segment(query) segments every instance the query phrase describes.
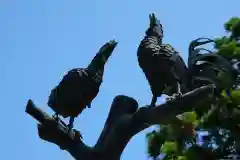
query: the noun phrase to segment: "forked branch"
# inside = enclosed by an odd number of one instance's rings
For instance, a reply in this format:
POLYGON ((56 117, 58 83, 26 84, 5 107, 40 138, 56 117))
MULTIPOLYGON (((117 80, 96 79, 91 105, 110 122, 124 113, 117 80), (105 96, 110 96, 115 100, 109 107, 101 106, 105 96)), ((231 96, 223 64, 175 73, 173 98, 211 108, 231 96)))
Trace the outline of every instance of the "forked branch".
POLYGON ((212 84, 207 86, 204 86, 187 93, 180 99, 173 100, 153 108, 149 107, 141 107, 139 110, 137 101, 130 97, 122 95, 116 96, 114 99, 102 132, 95 146, 90 147, 85 144, 80 137, 79 131, 74 129, 69 134, 66 127, 53 119, 39 108, 35 106, 31 100, 29 100, 25 111, 34 118, 39 121, 38 128, 39 138, 58 145, 61 149, 66 150, 77 160, 119 160, 122 153, 126 145, 133 136, 152 125, 159 124, 169 124, 175 119, 177 115, 187 111, 190 111, 194 108, 201 107, 205 100, 213 97, 213 88, 212 84))

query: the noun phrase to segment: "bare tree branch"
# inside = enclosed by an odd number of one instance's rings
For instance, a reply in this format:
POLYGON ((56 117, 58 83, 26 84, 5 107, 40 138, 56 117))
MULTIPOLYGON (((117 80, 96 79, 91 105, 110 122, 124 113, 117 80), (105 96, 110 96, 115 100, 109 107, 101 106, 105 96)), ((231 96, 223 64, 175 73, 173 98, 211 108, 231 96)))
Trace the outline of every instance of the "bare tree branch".
POLYGON ((138 105, 137 101, 130 97, 122 95, 116 96, 113 101, 110 111, 103 130, 96 144, 92 148, 88 146, 80 139, 80 135, 78 131, 74 130, 68 133, 66 127, 53 119, 47 114, 35 106, 30 99, 26 108, 26 112, 41 123, 38 126, 39 137, 49 142, 53 143, 66 150, 77 160, 119 160, 122 153, 126 145, 133 136, 152 125, 159 124, 168 124, 175 120, 177 115, 187 111, 190 111, 194 108, 201 107, 205 100, 213 97, 213 88, 212 84, 207 86, 201 87, 185 94, 181 99, 173 100, 153 108, 149 107, 142 107, 137 111, 138 105))
POLYGON ((74 158, 78 160, 83 159, 92 160, 96 159, 100 160, 101 159, 105 159, 106 155, 102 154, 105 147, 105 140, 109 135, 111 133, 111 129, 114 128, 114 125, 122 115, 128 114, 132 114, 136 112, 138 108, 138 104, 136 100, 130 97, 122 95, 117 95, 114 99, 112 103, 110 111, 103 130, 96 144, 93 148, 86 145, 80 138, 80 134, 78 130, 73 130, 68 133, 67 127, 61 123, 57 121, 44 112, 34 104, 32 100, 29 100, 26 107, 26 112, 41 123, 38 126, 38 133, 40 138, 47 141, 55 144, 59 146, 63 150, 67 150, 74 158))
POLYGON ((59 146, 62 150, 66 150, 76 159, 90 159, 88 160, 94 159, 95 154, 92 150, 92 149, 82 142, 79 131, 75 130, 68 132, 67 128, 63 125, 52 118, 46 113, 44 112, 39 108, 35 106, 32 100, 29 100, 26 107, 26 113, 27 113, 40 122, 40 124, 38 124, 38 133, 40 138, 47 141, 55 144, 59 146))
POLYGON ((173 100, 153 108, 146 107, 142 107, 133 115, 126 115, 115 125, 111 134, 108 138, 108 148, 106 148, 105 153, 111 154, 115 158, 120 157, 125 147, 131 138, 138 133, 143 130, 153 125, 158 124, 168 124, 176 119, 176 115, 180 114, 184 112, 190 111, 194 108, 201 107, 205 100, 213 97, 213 91, 214 89, 212 85, 207 85, 209 86, 204 86, 187 93, 179 100, 173 100))

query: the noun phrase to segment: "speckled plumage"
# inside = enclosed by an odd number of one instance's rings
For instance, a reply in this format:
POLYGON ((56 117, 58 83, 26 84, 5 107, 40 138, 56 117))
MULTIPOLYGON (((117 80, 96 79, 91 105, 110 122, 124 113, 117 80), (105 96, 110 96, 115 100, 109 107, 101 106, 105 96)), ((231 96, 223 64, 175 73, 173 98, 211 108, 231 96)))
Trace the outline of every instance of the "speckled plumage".
POLYGON ((104 67, 108 59, 111 55, 113 51, 117 44, 118 43, 112 40, 101 47, 99 51, 90 63, 87 68, 76 68, 69 70, 60 82, 51 92, 48 101, 48 105, 55 111, 57 115, 61 115, 65 118, 70 117, 70 126, 72 125, 74 118, 78 116, 87 106, 90 108, 92 102, 99 92, 100 87, 103 81, 104 67))
POLYGON ((164 92, 164 94, 171 95, 177 92, 177 83, 179 83, 181 87, 181 91, 185 92, 187 89, 186 85, 188 78, 187 79, 188 74, 188 70, 182 58, 176 50, 169 44, 162 44, 163 32, 162 26, 159 22, 154 25, 151 25, 146 32, 146 35, 140 43, 137 53, 139 66, 143 71, 149 83, 153 96, 154 100, 152 102, 152 106, 155 100, 156 102, 156 97, 161 96, 164 92))

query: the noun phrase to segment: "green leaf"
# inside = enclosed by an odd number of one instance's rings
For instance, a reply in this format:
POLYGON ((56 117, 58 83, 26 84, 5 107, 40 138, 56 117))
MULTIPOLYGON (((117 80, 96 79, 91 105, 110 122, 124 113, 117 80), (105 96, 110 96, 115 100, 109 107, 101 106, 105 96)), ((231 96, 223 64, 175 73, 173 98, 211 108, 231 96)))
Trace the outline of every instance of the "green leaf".
POLYGON ((222 44, 218 51, 218 54, 226 58, 230 58, 234 55, 235 51, 235 50, 237 47, 237 43, 236 41, 232 41, 226 44, 222 44))
POLYGON ((235 39, 236 38, 240 37, 240 20, 239 18, 238 22, 235 23, 232 28, 232 35, 235 39))
POLYGON ((174 141, 166 141, 162 146, 161 151, 166 154, 169 155, 171 155, 177 152, 177 143, 174 141))
POLYGON ((236 47, 235 49, 234 58, 240 59, 240 47, 236 47))
POLYGON ((232 100, 234 104, 239 105, 240 103, 240 90, 234 90, 231 92, 232 98, 232 100))
POLYGON ((151 141, 154 137, 156 135, 156 131, 155 130, 151 132, 146 134, 146 139, 147 137, 148 141, 151 141))
POLYGON ((181 119, 183 121, 189 123, 193 123, 197 121, 197 114, 194 112, 186 112, 182 114, 181 119))
POLYGON ((240 21, 240 18, 236 17, 232 17, 231 19, 224 24, 224 27, 226 31, 231 32, 233 28, 234 25, 236 25, 236 23, 238 23, 239 19, 240 21))
POLYGON ((148 154, 152 157, 157 157, 160 153, 160 149, 165 140, 165 138, 161 133, 154 131, 152 132, 147 134, 148 142, 148 154))
POLYGON ((230 39, 228 37, 224 36, 220 38, 217 38, 214 40, 215 44, 215 48, 217 49, 221 49, 219 48, 224 44, 226 44, 230 42, 230 39))
MULTIPOLYGON (((227 94, 225 90, 221 92, 221 97, 222 95, 221 100, 222 102, 226 103, 230 101, 230 98, 227 94)), ((231 90, 230 88, 230 92, 233 92, 231 90)))
POLYGON ((178 156, 177 160, 187 160, 185 156, 178 156))

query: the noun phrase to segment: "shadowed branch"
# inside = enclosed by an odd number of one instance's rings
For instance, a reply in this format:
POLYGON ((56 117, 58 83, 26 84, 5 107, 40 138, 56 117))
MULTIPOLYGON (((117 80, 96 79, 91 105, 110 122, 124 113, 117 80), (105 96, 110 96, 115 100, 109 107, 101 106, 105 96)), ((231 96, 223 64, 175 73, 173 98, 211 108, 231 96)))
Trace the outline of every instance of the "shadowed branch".
POLYGON ((213 85, 208 85, 187 93, 180 99, 173 100, 152 108, 150 107, 141 107, 139 110, 137 101, 130 97, 122 95, 116 96, 113 101, 108 116, 101 134, 97 142, 94 147, 90 147, 83 143, 83 142, 80 138, 80 133, 76 130, 72 130, 69 134, 66 127, 53 119, 46 113, 35 106, 31 100, 29 100, 26 109, 27 113, 40 122, 38 126, 39 137, 42 139, 57 145, 62 149, 66 150, 77 160, 119 160, 124 149, 131 138, 138 133, 152 125, 159 124, 168 124, 175 120, 177 115, 187 111, 190 111, 194 108, 201 107, 205 100, 213 97, 213 85))
POLYGON ((176 120, 176 115, 180 114, 184 112, 190 111, 194 108, 201 107, 205 100, 213 97, 213 91, 214 89, 212 85, 201 87, 185 94, 183 96, 180 100, 173 100, 153 108, 145 107, 141 107, 137 112, 132 115, 126 115, 112 128, 112 132, 108 138, 108 141, 106 140, 108 144, 105 153, 110 154, 115 158, 120 157, 125 147, 131 138, 138 133, 143 130, 153 125, 158 124, 168 124, 175 120, 176 120))
POLYGON ((38 124, 38 133, 40 138, 44 140, 55 144, 59 146, 62 150, 66 150, 76 159, 92 159, 95 155, 91 148, 84 144, 80 138, 80 134, 79 131, 75 130, 71 130, 69 133, 68 130, 64 125, 50 117, 47 113, 44 112, 34 104, 32 100, 29 100, 26 107, 26 113, 27 113, 40 122, 40 124, 38 124), (81 155, 81 157, 78 156, 81 155))

